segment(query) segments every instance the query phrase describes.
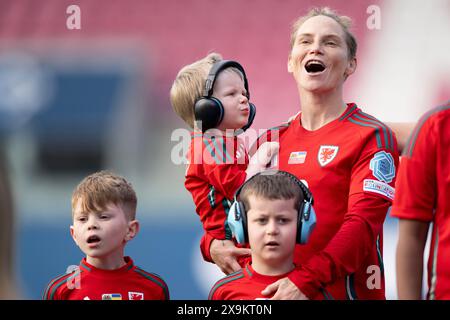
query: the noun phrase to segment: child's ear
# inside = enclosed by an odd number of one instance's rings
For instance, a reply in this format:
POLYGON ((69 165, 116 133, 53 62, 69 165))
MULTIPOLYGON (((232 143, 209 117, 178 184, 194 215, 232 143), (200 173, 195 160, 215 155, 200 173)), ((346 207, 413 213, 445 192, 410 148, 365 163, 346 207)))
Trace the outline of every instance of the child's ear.
POLYGON ((129 241, 135 237, 139 231, 140 227, 138 220, 133 220, 128 223, 128 229, 127 233, 125 237, 125 241, 129 241))
POLYGON ((72 238, 77 245, 78 247, 78 244, 76 236, 74 230, 74 228, 71 224, 70 229, 70 233, 72 238))

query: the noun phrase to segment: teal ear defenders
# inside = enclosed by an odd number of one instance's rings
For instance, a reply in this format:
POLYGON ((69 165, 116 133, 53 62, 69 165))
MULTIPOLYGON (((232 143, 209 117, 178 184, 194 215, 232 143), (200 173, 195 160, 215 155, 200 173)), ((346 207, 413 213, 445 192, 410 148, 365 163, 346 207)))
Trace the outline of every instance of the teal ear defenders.
MULTIPOLYGON (((303 194, 303 199, 298 211, 297 230, 296 242, 299 244, 306 244, 316 224, 316 215, 313 206, 313 197, 311 193, 304 183, 299 180, 296 176, 284 171, 277 171, 277 175, 279 173, 289 177, 299 186, 303 194)), ((237 242, 241 244, 248 243, 247 218, 247 214, 243 203, 239 199, 239 195, 246 184, 257 176, 263 174, 268 174, 263 172, 257 174, 248 180, 236 191, 233 204, 230 208, 227 219, 227 223, 231 230, 237 242)))
POLYGON ((219 73, 224 70, 231 67, 237 68, 242 73, 244 80, 244 85, 247 92, 247 97, 249 101, 250 112, 249 113, 248 123, 241 129, 244 131, 250 127, 256 114, 256 108, 254 104, 250 103, 250 95, 248 85, 248 83, 245 72, 242 66, 237 62, 229 60, 222 60, 215 63, 212 67, 206 80, 203 96, 196 100, 194 107, 195 120, 201 122, 202 126, 202 131, 204 132, 210 129, 215 128, 220 124, 224 116, 224 108, 220 100, 212 96, 214 85, 215 82, 219 73))

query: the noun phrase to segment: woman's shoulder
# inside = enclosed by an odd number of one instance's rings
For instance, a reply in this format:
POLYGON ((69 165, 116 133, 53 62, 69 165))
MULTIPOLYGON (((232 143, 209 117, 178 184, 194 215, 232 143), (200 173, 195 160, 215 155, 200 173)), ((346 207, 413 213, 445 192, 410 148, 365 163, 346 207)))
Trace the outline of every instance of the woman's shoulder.
POLYGON ((393 149, 396 145, 395 136, 391 128, 380 120, 373 116, 369 114, 364 112, 361 109, 357 108, 343 120, 348 124, 350 130, 354 133, 358 132, 362 139, 362 140, 371 139, 375 139, 377 144, 378 148, 387 149, 393 149))

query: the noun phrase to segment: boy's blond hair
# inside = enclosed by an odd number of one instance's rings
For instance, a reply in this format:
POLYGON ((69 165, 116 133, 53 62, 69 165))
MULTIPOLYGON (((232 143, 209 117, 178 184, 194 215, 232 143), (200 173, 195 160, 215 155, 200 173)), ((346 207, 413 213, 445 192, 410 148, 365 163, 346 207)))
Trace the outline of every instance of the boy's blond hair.
POLYGON ((338 13, 328 7, 320 8, 316 7, 311 9, 307 14, 296 19, 296 21, 292 24, 291 33, 291 50, 293 48, 298 30, 304 22, 310 18, 321 15, 329 17, 336 21, 342 28, 345 34, 345 40, 347 45, 348 55, 348 59, 356 58, 357 44, 356 40, 354 36, 349 30, 352 24, 352 20, 349 16, 338 15, 338 13))
POLYGON ((204 58, 184 67, 179 71, 170 91, 170 101, 175 112, 192 128, 194 128, 195 119, 194 112, 194 107, 196 100, 203 96, 203 91, 205 87, 205 82, 210 71, 214 63, 223 60, 221 55, 217 53, 210 53, 204 58))
POLYGON ((72 199, 72 217, 79 201, 81 201, 81 212, 99 212, 104 211, 109 204, 114 204, 121 207, 129 220, 134 220, 136 215, 137 199, 136 194, 132 186, 125 178, 108 171, 101 171, 90 175, 83 179, 73 192, 72 199))

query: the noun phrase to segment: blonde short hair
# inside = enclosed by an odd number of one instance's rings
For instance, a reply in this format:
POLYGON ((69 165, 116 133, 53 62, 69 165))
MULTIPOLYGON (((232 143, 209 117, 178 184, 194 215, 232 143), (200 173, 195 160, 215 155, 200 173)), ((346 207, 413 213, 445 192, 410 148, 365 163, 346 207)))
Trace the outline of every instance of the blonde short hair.
POLYGON ((223 60, 221 55, 217 53, 209 53, 206 57, 184 67, 178 73, 175 80, 172 85, 170 92, 170 100, 173 108, 177 115, 181 117, 191 128, 194 128, 195 117, 194 114, 194 107, 196 100, 202 96, 205 85, 205 82, 212 66, 217 62, 223 60))
POLYGON ((293 48, 298 30, 304 22, 310 18, 321 15, 329 17, 336 21, 342 28, 345 34, 345 39, 347 46, 348 54, 348 58, 351 59, 356 57, 357 48, 357 44, 356 39, 352 33, 349 30, 352 24, 352 19, 347 16, 338 15, 337 12, 327 7, 319 8, 315 7, 309 11, 306 15, 300 17, 292 24, 291 33, 291 50, 293 48))
POLYGON ((136 215, 137 199, 136 194, 132 186, 125 178, 108 171, 101 171, 90 175, 83 179, 73 192, 72 199, 72 217, 79 201, 81 201, 81 208, 82 212, 99 212, 104 211, 109 204, 113 204, 121 206, 126 215, 129 220, 134 220, 136 215))

